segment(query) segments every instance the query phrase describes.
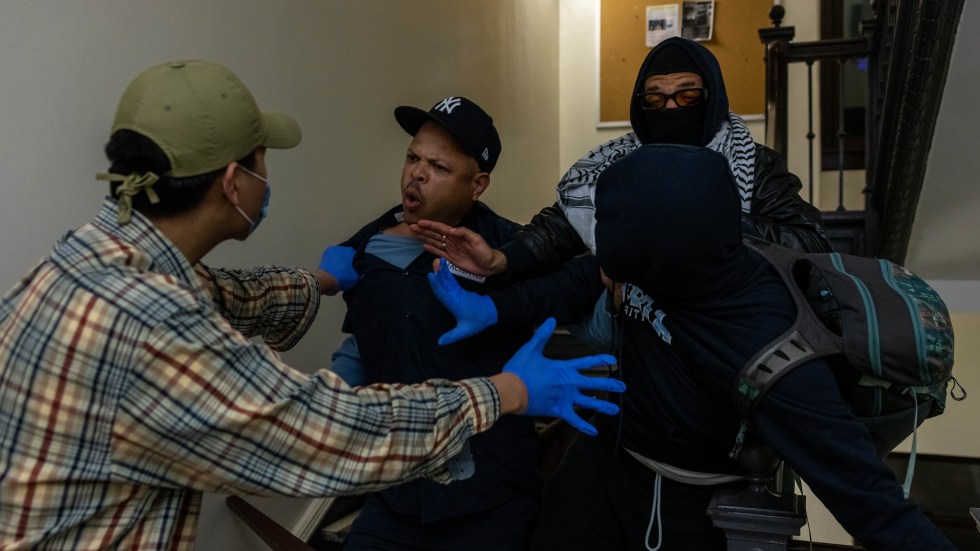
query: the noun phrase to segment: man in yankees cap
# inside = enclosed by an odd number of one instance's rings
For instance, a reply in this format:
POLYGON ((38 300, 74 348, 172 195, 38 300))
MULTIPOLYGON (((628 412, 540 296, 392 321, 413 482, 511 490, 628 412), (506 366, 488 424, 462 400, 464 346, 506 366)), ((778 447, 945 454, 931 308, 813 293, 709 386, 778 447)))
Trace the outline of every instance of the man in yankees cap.
MULTIPOLYGON (((335 283, 343 292, 348 308, 343 331, 353 334, 334 355, 334 370, 352 384, 413 383, 434 377, 451 379, 492 373, 530 336, 532 329, 528 324, 507 326, 446 347, 437 343, 441 335, 456 326, 455 318, 436 299, 428 281, 434 269, 449 269, 464 288, 483 294, 500 288, 494 279, 479 278, 448 265, 439 266, 435 255, 426 251, 409 226, 421 219, 438 219, 449 225, 468 227, 492 243, 505 243, 521 226, 496 214, 478 199, 487 189, 502 146, 492 118, 473 101, 455 95, 439 101, 428 111, 404 105, 394 110, 395 121, 412 137, 407 149, 400 179, 401 202, 338 246, 328 248, 318 274, 324 287, 335 283)), ((466 479, 443 485, 426 481, 415 481, 371 495, 353 527, 343 549, 523 549, 535 510, 540 481, 536 468, 537 441, 532 420, 523 416, 503 419, 489 431, 469 440, 471 457, 452 462, 452 469, 466 479)))

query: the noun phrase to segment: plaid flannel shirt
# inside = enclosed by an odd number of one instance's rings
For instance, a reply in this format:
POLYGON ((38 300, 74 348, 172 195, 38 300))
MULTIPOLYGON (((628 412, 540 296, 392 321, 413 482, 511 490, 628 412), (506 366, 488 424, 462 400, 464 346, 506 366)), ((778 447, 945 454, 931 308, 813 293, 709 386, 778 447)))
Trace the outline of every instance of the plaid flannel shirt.
POLYGON ((124 227, 116 223, 116 203, 108 198, 95 221, 66 235, 49 255, 0 301, 0 549, 193 549, 202 492, 303 496, 321 496, 378 489, 407 478, 424 476, 447 483, 451 478, 443 463, 462 449, 467 437, 487 429, 499 414, 499 399, 489 380, 435 381, 418 386, 382 385, 352 389, 327 370, 308 375, 284 365, 276 352, 293 346, 313 321, 319 302, 316 280, 305 270, 276 267, 231 272, 190 265, 172 243, 138 212, 124 227), (260 335, 267 345, 248 339, 260 335))

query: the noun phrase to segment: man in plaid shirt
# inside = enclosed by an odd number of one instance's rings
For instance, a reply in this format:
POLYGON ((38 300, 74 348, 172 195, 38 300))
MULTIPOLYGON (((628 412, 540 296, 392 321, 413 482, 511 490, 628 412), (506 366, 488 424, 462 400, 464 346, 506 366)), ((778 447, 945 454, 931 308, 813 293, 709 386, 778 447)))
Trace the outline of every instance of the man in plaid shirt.
POLYGON ((220 270, 201 265, 200 259, 223 240, 247 238, 264 216, 269 194, 265 157, 267 148, 292 148, 300 142, 300 127, 289 116, 261 112, 239 78, 220 65, 199 61, 178 61, 150 68, 131 82, 120 102, 106 151, 112 167, 98 178, 110 181, 111 192, 94 221, 70 233, 0 301, 0 549, 193 549, 202 492, 295 496, 323 496, 371 491, 420 476, 447 483, 454 477, 443 464, 461 450, 467 438, 488 428, 504 413, 572 417, 572 404, 614 414, 614 405, 581 395, 583 390, 623 391, 620 381, 587 378, 576 371, 615 361, 607 355, 560 362, 544 359, 540 353, 555 324, 548 322, 495 376, 454 382, 434 380, 418 385, 377 385, 352 389, 327 370, 308 375, 283 364, 276 351, 292 347, 314 320, 321 292, 313 275, 302 269, 269 266, 248 270, 220 270), (248 339, 261 335, 264 345, 248 339))

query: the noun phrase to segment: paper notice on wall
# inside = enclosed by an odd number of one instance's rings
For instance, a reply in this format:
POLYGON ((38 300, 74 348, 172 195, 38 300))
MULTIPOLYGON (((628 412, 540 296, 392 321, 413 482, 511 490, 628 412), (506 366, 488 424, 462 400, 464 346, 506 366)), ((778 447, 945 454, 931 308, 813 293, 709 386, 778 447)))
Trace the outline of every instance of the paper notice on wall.
POLYGON ((713 29, 713 16, 714 0, 685 0, 683 3, 683 13, 682 36, 693 40, 702 41, 707 41, 712 39, 713 29))
POLYGON ((661 5, 647 6, 646 11, 647 30, 646 31, 646 46, 651 48, 667 38, 675 36, 679 36, 679 7, 676 3, 675 4, 661 5))

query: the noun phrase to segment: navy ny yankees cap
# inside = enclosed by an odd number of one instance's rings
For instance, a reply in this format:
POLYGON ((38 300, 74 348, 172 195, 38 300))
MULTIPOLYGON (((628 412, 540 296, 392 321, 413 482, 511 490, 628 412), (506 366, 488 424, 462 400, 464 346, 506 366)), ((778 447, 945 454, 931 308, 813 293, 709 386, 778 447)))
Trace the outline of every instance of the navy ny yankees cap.
POLYGON ((494 167, 501 150, 501 145, 498 133, 493 124, 493 119, 478 105, 464 97, 448 97, 436 103, 428 112, 409 106, 399 106, 394 111, 395 119, 407 133, 414 136, 424 123, 431 120, 440 123, 456 138, 467 152, 475 158, 481 170, 490 173, 494 167))

